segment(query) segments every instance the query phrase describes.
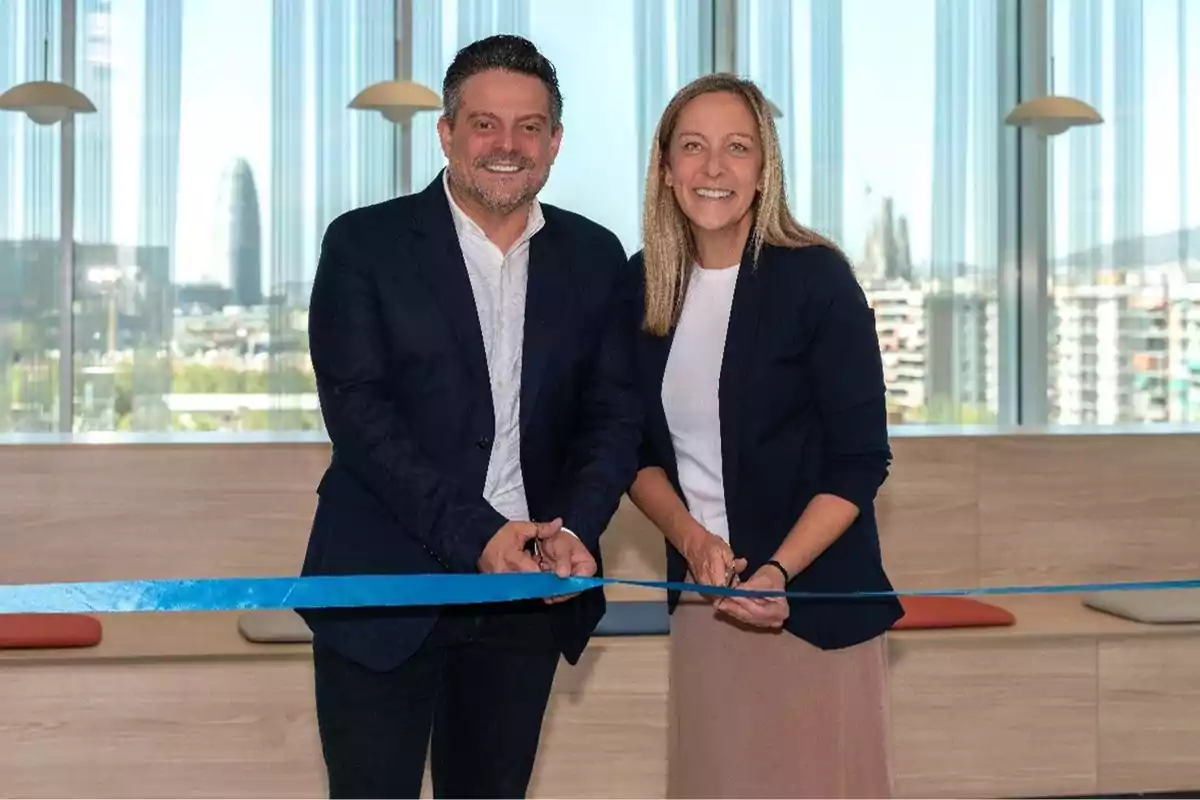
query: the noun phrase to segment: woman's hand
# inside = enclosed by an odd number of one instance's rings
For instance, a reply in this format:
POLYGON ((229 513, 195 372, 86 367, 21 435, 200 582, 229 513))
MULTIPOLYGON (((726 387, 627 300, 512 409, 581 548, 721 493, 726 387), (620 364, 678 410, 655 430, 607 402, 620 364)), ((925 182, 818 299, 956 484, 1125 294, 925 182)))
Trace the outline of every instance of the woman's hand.
MULTIPOLYGON (((789 615, 790 611, 787 598, 782 596, 772 597, 737 597, 721 597, 715 604, 716 610, 726 614, 748 625, 763 628, 781 628, 789 615)), ((735 584, 738 588, 756 591, 783 591, 786 587, 781 572, 770 565, 764 565, 747 580, 735 584)))
POLYGON ((693 534, 683 552, 694 582, 705 585, 726 587, 742 571, 746 569, 747 563, 744 558, 736 558, 728 543, 720 537, 701 528, 693 534))

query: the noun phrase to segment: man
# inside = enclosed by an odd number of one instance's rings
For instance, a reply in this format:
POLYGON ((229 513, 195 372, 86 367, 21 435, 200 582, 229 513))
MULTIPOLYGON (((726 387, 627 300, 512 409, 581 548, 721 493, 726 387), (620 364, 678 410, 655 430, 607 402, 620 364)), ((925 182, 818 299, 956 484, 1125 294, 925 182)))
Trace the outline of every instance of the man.
MULTIPOLYGON (((303 573, 307 574, 555 571, 561 575, 593 575, 600 570, 599 539, 635 474, 641 416, 633 383, 633 340, 638 322, 637 284, 615 235, 583 217, 537 202, 560 145, 562 101, 554 68, 528 40, 496 35, 460 50, 445 76, 439 134, 449 167, 423 192, 346 213, 331 223, 325 235, 310 307, 310 344, 322 408, 334 451, 323 479, 303 573)), ((437 797, 518 797, 527 791, 550 688, 560 656, 575 664, 604 611, 603 594, 596 589, 575 597, 491 605, 303 612, 313 630, 317 712, 332 797, 417 797, 432 734, 431 769, 437 797)))

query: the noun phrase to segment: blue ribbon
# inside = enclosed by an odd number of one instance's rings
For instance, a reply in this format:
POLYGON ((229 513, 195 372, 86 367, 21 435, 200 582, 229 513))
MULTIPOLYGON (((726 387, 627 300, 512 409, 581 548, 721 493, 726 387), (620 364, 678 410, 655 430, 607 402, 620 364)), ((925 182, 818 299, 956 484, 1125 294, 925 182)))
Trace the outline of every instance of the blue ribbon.
POLYGON ((610 578, 560 578, 550 573, 514 573, 510 574, 445 574, 175 579, 0 585, 0 613, 132 613, 431 606, 488 603, 545 598, 618 584, 663 590, 689 591, 721 596, 786 597, 807 600, 846 601, 888 597, 1017 595, 1022 594, 1073 594, 1118 591, 1173 590, 1200 587, 1198 579, 828 593, 783 591, 760 591, 680 582, 610 578))

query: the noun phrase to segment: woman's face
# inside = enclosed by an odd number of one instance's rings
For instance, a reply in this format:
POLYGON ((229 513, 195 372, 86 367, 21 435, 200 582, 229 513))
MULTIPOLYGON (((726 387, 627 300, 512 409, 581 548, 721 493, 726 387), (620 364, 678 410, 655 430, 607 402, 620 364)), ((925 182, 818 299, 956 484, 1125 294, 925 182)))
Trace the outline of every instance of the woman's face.
POLYGON ((737 225, 748 215, 757 191, 763 165, 763 155, 756 119, 744 98, 729 92, 710 92, 690 100, 681 111, 668 150, 665 177, 682 211, 696 229, 717 232, 737 225))

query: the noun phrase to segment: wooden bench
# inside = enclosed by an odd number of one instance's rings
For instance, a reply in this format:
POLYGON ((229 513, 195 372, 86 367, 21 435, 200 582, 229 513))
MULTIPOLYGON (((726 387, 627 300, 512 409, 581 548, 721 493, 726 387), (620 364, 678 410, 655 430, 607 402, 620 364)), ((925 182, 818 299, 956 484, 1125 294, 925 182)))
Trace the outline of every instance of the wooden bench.
POLYGON ((1098 794, 1200 790, 1200 625, 1146 625, 1085 608, 1078 597, 1063 595, 988 598, 1016 615, 1016 625, 1005 628, 897 632, 890 636, 893 744, 897 792, 903 797, 1094 796, 1098 794))
MULTIPOLYGON (((902 796, 1040 796, 1200 789, 1200 629, 1192 625, 1140 625, 1084 608, 1073 596, 995 598, 1017 616, 1012 628, 896 632, 890 636, 893 744, 897 792, 902 796)), ((18 796, 320 796, 324 793, 307 646, 251 645, 238 635, 235 614, 104 616, 105 640, 91 650, 0 653, 0 773, 6 793, 18 796)), ((1194 435, 1045 436, 1024 433, 895 439, 896 463, 879 505, 883 546, 893 583, 902 588, 1200 577, 1200 448, 1194 435)), ((327 445, 281 443, 253 445, 0 446, 0 533, 5 541, 0 583, 200 576, 294 574, 300 562, 327 445)), ((598 638, 580 666, 559 672, 531 795, 566 797, 661 797, 666 769, 667 638, 598 638)), ((608 573, 637 579, 662 575, 661 537, 626 504, 604 538, 608 573)), ((612 600, 661 598, 655 590, 613 586, 612 600)))
MULTIPOLYGON (((1200 763, 1200 625, 1142 625, 1087 609, 1071 596, 1015 597, 996 600, 1019 620, 1008 628, 894 632, 890 637, 893 748, 897 795, 910 797, 1059 796, 1195 789, 1200 763)), ((324 787, 312 696, 310 651, 306 645, 248 643, 237 632, 236 614, 104 615, 105 639, 95 649, 0 652, 0 769, 6 793, 18 796, 322 796, 324 787)), ((557 677, 531 797, 662 797, 665 789, 668 637, 597 638, 579 667, 563 666, 557 677)))
MULTIPOLYGON (((312 690, 311 654, 308 645, 250 644, 237 633, 237 614, 156 614, 100 615, 106 636, 96 648, 44 651, 0 651, 0 778, 5 796, 36 797, 326 797, 312 690)), ((665 786, 667 667, 666 637, 598 638, 578 667, 563 665, 554 687, 532 794, 545 797, 661 797, 665 786)))

